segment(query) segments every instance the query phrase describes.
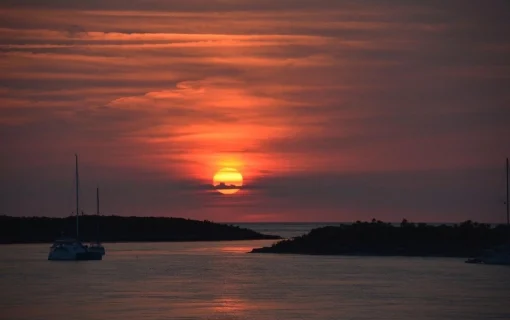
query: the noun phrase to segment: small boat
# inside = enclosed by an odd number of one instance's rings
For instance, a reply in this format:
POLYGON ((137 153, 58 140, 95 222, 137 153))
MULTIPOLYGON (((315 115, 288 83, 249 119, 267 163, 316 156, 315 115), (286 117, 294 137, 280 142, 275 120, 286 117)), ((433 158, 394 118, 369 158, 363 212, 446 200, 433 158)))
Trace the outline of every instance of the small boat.
MULTIPOLYGON (((100 255, 105 255, 106 252, 104 247, 103 246, 99 241, 99 240, 94 241, 96 242, 91 242, 88 247, 88 250, 91 252, 96 252, 102 254, 100 255)), ((99 220, 99 188, 96 188, 97 209, 97 217, 99 220)))
POLYGON ((465 261, 467 263, 478 264, 501 265, 510 265, 510 245, 503 245, 493 249, 485 251, 482 255, 476 258, 472 258, 465 261))
POLYGON ((50 249, 48 260, 66 261, 87 260, 101 260, 103 255, 91 251, 77 239, 68 238, 66 239, 59 239, 54 242, 50 249))
POLYGON ((484 264, 503 265, 510 265, 510 245, 504 245, 488 251, 480 258, 482 259, 484 264))
POLYGON ((482 264, 483 262, 484 261, 479 258, 471 258, 467 260, 466 259, 465 263, 474 264, 482 264))
POLYGON ((50 251, 48 255, 48 260, 59 261, 96 260, 102 260, 102 254, 97 252, 91 251, 79 240, 79 191, 78 168, 78 158, 75 154, 76 160, 76 238, 64 238, 56 240, 50 248, 50 251))

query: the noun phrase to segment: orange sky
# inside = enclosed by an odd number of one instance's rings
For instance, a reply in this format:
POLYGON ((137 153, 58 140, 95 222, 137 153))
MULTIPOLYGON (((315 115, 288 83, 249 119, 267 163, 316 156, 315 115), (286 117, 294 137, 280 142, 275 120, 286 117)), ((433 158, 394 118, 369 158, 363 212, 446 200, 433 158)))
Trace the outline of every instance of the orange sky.
POLYGON ((2 199, 0 214, 65 216, 73 210, 73 153, 80 154, 84 211, 94 211, 93 194, 96 184, 104 191, 104 212, 125 215, 161 215, 225 221, 347 221, 374 217, 386 220, 457 221, 461 220, 504 221, 504 158, 510 155, 510 44, 508 38, 510 5, 502 0, 485 7, 478 1, 327 1, 206 0, 172 1, 23 1, 2 1, 0 27, 0 118, 2 199), (235 168, 243 174, 246 189, 228 197, 207 189, 215 172, 223 167, 235 168))

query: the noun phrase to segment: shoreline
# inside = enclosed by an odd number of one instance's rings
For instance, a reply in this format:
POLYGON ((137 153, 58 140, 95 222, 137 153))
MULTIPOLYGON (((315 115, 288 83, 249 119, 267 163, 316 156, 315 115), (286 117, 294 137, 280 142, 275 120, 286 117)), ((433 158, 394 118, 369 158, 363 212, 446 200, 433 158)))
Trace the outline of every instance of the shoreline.
MULTIPOLYGON (((207 242, 223 242, 246 241, 267 241, 271 240, 275 241, 284 240, 282 237, 274 236, 277 238, 267 238, 245 239, 236 239, 214 240, 154 240, 139 240, 107 241, 101 241, 102 244, 118 244, 127 243, 125 244, 134 243, 184 243, 207 242)), ((20 242, 0 243, 0 246, 19 245, 45 244, 51 245, 54 241, 42 241, 38 242, 20 242)), ((94 242, 96 240, 79 240, 82 242, 86 243, 90 242, 94 242)))
POLYGON ((63 218, 33 217, 20 217, 0 216, 0 244, 19 244, 52 243, 57 239, 64 238, 79 239, 83 242, 99 241, 103 243, 128 242, 181 242, 255 240, 281 240, 282 236, 265 234, 250 229, 237 226, 217 223, 206 220, 202 221, 189 219, 169 217, 129 217, 115 216, 85 215, 79 217, 79 227, 74 216, 63 218))
POLYGON ((270 246, 252 249, 249 253, 299 254, 304 255, 345 256, 389 256, 412 257, 440 257, 467 258, 477 256, 489 249, 506 244, 510 241, 510 227, 505 225, 494 226, 473 222, 469 220, 459 224, 434 226, 422 223, 414 224, 404 219, 398 226, 373 219, 370 223, 358 221, 353 224, 321 227, 313 229, 305 235, 278 241, 270 246))

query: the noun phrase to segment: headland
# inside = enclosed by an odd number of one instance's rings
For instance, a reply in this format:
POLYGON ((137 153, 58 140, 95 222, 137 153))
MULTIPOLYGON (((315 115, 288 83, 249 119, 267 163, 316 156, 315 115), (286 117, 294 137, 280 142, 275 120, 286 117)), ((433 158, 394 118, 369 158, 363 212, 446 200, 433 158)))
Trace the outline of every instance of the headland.
POLYGON ((318 228, 312 230, 305 235, 277 242, 270 247, 254 248, 251 253, 269 253, 323 255, 362 255, 385 256, 425 256, 448 257, 470 257, 479 255, 485 250, 506 243, 510 238, 510 228, 504 224, 495 226, 469 221, 453 225, 428 225, 424 223, 411 223, 404 219, 398 226, 373 219, 370 223, 358 221, 352 224, 343 224, 318 228))
MULTIPOLYGON (((252 230, 231 225, 216 223, 207 220, 203 221, 180 218, 156 217, 136 217, 84 215, 79 217, 79 239, 83 241, 126 242, 209 241, 244 240, 281 239, 279 236, 262 234, 252 230)), ((34 217, 16 217, 0 215, 0 244, 29 243, 50 243, 60 237, 76 237, 76 217, 72 216, 64 218, 34 217)))

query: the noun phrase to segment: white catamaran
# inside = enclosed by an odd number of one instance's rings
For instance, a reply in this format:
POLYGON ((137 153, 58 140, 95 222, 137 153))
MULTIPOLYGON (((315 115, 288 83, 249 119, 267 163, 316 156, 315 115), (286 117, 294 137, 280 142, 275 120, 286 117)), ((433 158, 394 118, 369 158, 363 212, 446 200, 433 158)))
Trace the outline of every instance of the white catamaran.
POLYGON ((78 156, 75 154, 76 162, 76 238, 64 238, 56 240, 51 247, 48 257, 48 260, 64 261, 83 260, 102 260, 102 254, 98 252, 90 251, 88 247, 82 244, 79 238, 79 188, 78 165, 78 156))

